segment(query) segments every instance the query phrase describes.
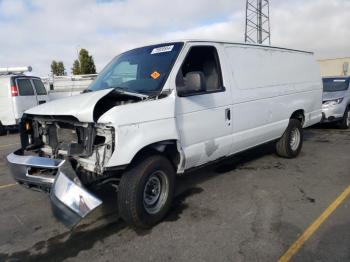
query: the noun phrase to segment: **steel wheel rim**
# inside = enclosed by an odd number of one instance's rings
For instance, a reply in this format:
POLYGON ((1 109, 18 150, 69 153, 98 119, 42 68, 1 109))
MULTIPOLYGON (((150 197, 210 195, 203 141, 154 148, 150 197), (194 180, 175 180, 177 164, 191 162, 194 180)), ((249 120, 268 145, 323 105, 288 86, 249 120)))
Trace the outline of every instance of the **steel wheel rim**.
POLYGON ((348 128, 350 125, 350 111, 348 111, 347 113, 346 124, 348 128))
POLYGON ((298 149, 301 139, 301 137, 300 132, 298 128, 295 128, 291 131, 290 146, 293 151, 296 151, 298 149))
POLYGON ((163 171, 156 171, 150 175, 148 179, 145 184, 143 195, 143 204, 146 211, 150 214, 154 214, 159 212, 163 207, 168 197, 169 189, 169 183, 168 179, 166 175, 163 171))

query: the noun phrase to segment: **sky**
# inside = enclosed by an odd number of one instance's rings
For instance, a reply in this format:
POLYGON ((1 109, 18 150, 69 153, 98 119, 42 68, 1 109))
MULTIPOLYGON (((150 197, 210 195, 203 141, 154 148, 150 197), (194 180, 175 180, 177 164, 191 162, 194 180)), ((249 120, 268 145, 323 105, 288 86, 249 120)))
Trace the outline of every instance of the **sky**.
MULTIPOLYGON (((200 38, 239 42, 244 41, 245 13, 245 0, 178 0, 174 1, 156 0, 0 0, 0 67, 32 65, 33 69, 32 73, 41 76, 47 76, 50 72, 50 65, 52 60, 63 61, 69 75, 79 48, 86 48, 93 56, 99 72, 109 61, 120 52, 136 47, 152 43, 184 38, 200 38)), ((350 0, 270 0, 271 36, 272 45, 311 51, 315 52, 316 59, 350 56, 350 0)))

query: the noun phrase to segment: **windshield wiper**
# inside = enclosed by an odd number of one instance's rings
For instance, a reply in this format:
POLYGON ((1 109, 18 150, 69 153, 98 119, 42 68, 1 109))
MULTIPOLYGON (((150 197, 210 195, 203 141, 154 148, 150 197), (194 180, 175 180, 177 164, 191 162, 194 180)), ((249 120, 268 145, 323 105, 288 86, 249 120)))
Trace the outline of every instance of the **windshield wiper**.
POLYGON ((117 92, 124 94, 133 95, 137 97, 144 98, 148 98, 149 96, 149 95, 144 94, 137 92, 137 91, 126 88, 120 87, 110 87, 112 88, 117 92))

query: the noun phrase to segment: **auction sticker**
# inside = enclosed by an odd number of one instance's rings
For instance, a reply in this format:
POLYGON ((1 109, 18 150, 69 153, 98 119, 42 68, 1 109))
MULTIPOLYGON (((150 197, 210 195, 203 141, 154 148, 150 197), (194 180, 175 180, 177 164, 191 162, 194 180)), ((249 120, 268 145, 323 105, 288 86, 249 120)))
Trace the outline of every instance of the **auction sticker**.
POLYGON ((151 53, 152 54, 156 54, 170 52, 173 50, 174 46, 175 45, 170 45, 168 46, 164 46, 156 48, 153 49, 151 53))

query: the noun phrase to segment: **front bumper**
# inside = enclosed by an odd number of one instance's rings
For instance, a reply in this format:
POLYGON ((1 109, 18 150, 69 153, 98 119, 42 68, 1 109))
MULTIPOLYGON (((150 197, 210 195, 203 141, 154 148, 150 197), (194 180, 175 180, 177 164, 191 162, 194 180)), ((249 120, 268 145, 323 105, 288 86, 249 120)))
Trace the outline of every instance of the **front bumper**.
POLYGON ((21 149, 7 156, 7 158, 12 175, 15 180, 30 187, 38 188, 45 191, 50 192, 50 197, 53 213, 56 218, 68 227, 73 227, 81 220, 102 204, 102 201, 96 197, 81 185, 80 181, 73 170, 65 160, 52 159, 48 158, 29 155, 24 155, 21 149), (50 171, 48 175, 36 175, 30 174, 30 169, 37 169, 50 171))
POLYGON ((337 104, 339 105, 329 106, 322 105, 322 118, 321 122, 323 123, 332 122, 338 121, 342 119, 344 114, 345 110, 346 107, 341 104, 337 104))

